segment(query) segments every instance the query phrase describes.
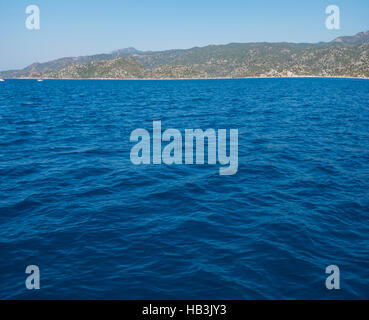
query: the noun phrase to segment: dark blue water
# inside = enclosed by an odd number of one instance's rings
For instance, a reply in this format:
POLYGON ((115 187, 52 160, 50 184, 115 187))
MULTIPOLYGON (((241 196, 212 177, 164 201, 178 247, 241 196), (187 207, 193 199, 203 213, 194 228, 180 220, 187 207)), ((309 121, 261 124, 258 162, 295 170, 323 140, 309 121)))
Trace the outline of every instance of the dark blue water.
POLYGON ((9 80, 0 85, 0 298, 36 298, 203 299, 297 298, 314 299, 369 298, 369 81, 342 79, 250 79, 244 80, 170 81, 59 81, 9 80), (163 128, 239 129, 239 172, 233 176, 219 176, 219 165, 168 166, 164 165, 134 166, 130 161, 130 133, 137 128, 152 128, 152 120, 161 120, 163 128), (25 267, 33 264, 39 266, 41 273, 41 291, 28 291, 25 286, 25 267), (341 290, 327 291, 325 268, 333 264, 339 266, 341 273, 341 290))

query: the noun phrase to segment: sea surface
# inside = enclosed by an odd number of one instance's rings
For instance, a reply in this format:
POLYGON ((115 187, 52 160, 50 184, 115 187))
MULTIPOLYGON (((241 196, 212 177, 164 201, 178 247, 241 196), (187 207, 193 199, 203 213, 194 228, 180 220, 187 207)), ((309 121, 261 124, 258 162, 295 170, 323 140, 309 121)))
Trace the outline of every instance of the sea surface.
POLYGON ((305 78, 304 79, 185 80, 177 81, 136 81, 10 80, 0 83, 0 298, 5 299, 109 299, 369 299, 369 80, 305 78), (219 165, 158 165, 136 166, 130 162, 130 133, 137 128, 152 129, 153 120, 162 120, 162 129, 239 129, 239 170, 235 176, 219 176, 219 165), (41 275, 41 290, 26 290, 27 265, 38 265, 41 275), (331 264, 340 268, 341 290, 326 290, 326 268, 331 264))

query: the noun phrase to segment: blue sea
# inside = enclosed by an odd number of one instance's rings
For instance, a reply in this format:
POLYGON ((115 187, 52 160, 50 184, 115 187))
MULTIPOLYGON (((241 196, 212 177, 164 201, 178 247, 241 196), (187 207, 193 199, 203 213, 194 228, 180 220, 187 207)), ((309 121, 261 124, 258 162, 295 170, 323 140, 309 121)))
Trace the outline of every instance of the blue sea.
POLYGON ((353 299, 369 299, 369 80, 307 78, 303 79, 274 79, 139 81, 8 80, 0 84, 0 297, 4 299, 353 299), (219 176, 219 165, 157 165, 135 166, 130 162, 130 133, 137 128, 151 129, 155 120, 161 120, 162 128, 239 129, 239 170, 234 176, 219 176), (27 265, 38 265, 41 277, 41 290, 26 290, 27 265), (327 290, 325 284, 329 264, 340 268, 341 290, 327 290))

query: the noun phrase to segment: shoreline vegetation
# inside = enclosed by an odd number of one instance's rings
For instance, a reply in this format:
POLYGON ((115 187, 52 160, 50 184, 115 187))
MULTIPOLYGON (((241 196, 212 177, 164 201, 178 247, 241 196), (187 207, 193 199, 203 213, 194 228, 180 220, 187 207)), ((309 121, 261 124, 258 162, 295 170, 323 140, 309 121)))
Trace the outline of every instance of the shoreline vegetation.
POLYGON ((362 77, 340 76, 282 76, 280 77, 248 77, 232 78, 228 77, 206 78, 6 78, 3 80, 40 80, 38 79, 47 80, 76 80, 80 81, 87 80, 106 80, 127 81, 167 81, 172 80, 170 81, 187 80, 233 80, 256 79, 304 79, 308 78, 315 79, 344 79, 369 80, 369 77, 362 77))
POLYGON ((350 37, 340 37, 330 42, 310 43, 268 43, 264 42, 254 43, 232 43, 225 45, 209 45, 205 47, 197 47, 189 49, 177 49, 162 51, 140 51, 133 48, 122 49, 106 54, 63 58, 43 63, 35 63, 21 70, 12 70, 0 72, 0 78, 10 79, 99 79, 141 80, 220 79, 273 78, 348 78, 369 79, 369 30, 350 37))

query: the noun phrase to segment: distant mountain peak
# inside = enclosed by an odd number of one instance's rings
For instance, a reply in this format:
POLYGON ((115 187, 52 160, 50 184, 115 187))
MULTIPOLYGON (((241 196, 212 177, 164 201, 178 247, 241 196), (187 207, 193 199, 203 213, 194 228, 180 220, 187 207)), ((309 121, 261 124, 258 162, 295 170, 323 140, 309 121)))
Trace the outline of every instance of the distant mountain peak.
POLYGON ((127 47, 129 48, 125 48, 112 51, 111 54, 119 56, 124 56, 122 57, 129 56, 130 56, 134 54, 138 54, 142 52, 138 50, 133 47, 127 47))
POLYGON ((367 31, 361 32, 353 36, 345 36, 339 37, 332 41, 334 43, 341 43, 347 45, 359 45, 365 43, 369 43, 369 30, 367 31))

